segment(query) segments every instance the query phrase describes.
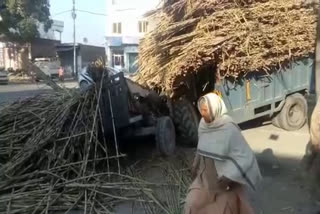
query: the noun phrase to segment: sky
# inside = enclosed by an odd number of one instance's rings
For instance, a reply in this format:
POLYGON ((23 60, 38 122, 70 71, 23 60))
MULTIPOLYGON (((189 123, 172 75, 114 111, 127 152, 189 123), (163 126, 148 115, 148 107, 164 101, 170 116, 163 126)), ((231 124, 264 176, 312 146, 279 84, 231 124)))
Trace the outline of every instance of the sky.
MULTIPOLYGON (((106 17, 107 16, 88 14, 90 13, 78 12, 77 10, 76 27, 76 41, 83 44, 83 38, 88 38, 88 44, 100 46, 104 46, 105 39, 106 17)), ((71 16, 71 12, 72 6, 72 0, 50 0, 50 10, 52 19, 59 20, 64 22, 64 31, 62 34, 62 42, 73 42, 73 21, 71 16), (68 11, 64 13, 58 14, 65 11, 68 11)), ((95 13, 104 14, 106 13, 106 0, 76 0, 76 9, 83 10, 95 13)))

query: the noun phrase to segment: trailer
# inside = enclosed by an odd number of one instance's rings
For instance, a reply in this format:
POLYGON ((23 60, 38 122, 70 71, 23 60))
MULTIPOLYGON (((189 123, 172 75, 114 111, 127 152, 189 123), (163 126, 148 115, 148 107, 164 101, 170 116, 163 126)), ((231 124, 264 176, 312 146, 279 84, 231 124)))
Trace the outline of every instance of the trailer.
POLYGON ((197 144, 197 127, 200 118, 196 108, 196 104, 199 97, 209 92, 215 91, 220 94, 225 103, 228 110, 228 114, 239 124, 259 118, 267 117, 271 119, 274 125, 283 129, 290 131, 299 129, 306 124, 307 116, 307 102, 305 97, 310 91, 314 74, 313 58, 305 58, 300 60, 288 63, 285 67, 269 72, 253 72, 241 77, 237 79, 225 78, 218 82, 214 77, 214 68, 209 68, 194 75, 183 83, 182 88, 180 85, 180 96, 176 97, 173 110, 174 114, 173 118, 180 136, 183 142, 193 145, 197 144))

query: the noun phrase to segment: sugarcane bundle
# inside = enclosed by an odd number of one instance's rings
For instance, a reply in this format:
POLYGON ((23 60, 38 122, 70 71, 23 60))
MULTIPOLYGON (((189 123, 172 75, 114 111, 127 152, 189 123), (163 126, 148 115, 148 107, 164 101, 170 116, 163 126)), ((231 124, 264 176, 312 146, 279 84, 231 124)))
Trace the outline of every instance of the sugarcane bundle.
POLYGON ((196 73, 209 66, 215 68, 216 75, 222 78, 231 76, 236 78, 249 72, 258 71, 267 72, 292 60, 308 56, 314 52, 316 29, 316 16, 315 9, 317 5, 301 0, 192 0, 167 0, 162 8, 152 13, 153 19, 158 20, 158 26, 145 36, 140 45, 139 64, 139 73, 136 78, 137 82, 153 88, 159 88, 171 96, 182 77, 192 73, 196 73))
POLYGON ((91 72, 103 72, 95 75, 101 77, 101 82, 97 82, 94 87, 82 94, 77 90, 63 90, 53 91, 13 103, 0 111, 0 213, 48 213, 54 211, 62 211, 67 212, 73 209, 81 209, 88 213, 111 213, 115 204, 125 201, 149 202, 149 197, 143 200, 141 195, 152 195, 151 184, 129 175, 124 167, 120 167, 120 159, 124 156, 114 149, 116 142, 107 142, 102 121, 102 111, 99 104, 102 94, 103 81, 106 76, 106 70, 99 67, 90 67, 91 72))

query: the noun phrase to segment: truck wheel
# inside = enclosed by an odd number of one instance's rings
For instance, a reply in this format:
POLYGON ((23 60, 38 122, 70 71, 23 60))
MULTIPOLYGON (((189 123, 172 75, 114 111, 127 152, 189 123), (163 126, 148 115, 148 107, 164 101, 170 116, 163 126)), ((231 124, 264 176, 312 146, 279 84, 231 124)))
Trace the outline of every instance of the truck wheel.
POLYGON ((280 128, 281 128, 280 123, 280 115, 279 117, 280 113, 276 114, 272 119, 272 124, 277 127, 280 128))
POLYGON ((160 117, 157 121, 156 128, 156 132, 155 134, 157 147, 161 154, 166 155, 164 156, 169 156, 173 154, 175 150, 176 142, 175 128, 173 123, 170 117, 166 116, 162 117, 160 117))
POLYGON ((307 118, 307 102, 305 98, 302 94, 293 94, 286 98, 286 101, 281 111, 274 120, 274 124, 277 125, 277 122, 279 127, 289 131, 292 131, 297 130, 301 128, 305 125, 307 118))
POLYGON ((197 146, 198 140, 198 131, 199 117, 194 107, 188 100, 184 99, 183 99, 174 103, 173 108, 173 119, 175 124, 177 128, 177 132, 179 136, 179 140, 185 144, 191 146, 197 146))

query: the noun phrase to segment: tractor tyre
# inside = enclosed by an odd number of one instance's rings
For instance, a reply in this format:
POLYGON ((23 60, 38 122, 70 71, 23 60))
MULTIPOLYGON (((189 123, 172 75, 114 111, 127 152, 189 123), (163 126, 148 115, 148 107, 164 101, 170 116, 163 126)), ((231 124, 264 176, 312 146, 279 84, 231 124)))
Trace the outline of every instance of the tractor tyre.
POLYGON ((196 147, 198 142, 198 127, 200 118, 195 108, 188 100, 184 99, 178 101, 173 104, 173 119, 176 126, 178 137, 179 135, 179 142, 189 146, 196 147))
POLYGON ((158 118, 156 126, 156 131, 155 135, 157 147, 161 154, 165 156, 169 156, 173 154, 175 150, 176 144, 176 139, 175 128, 173 123, 170 117, 166 116, 158 118))

